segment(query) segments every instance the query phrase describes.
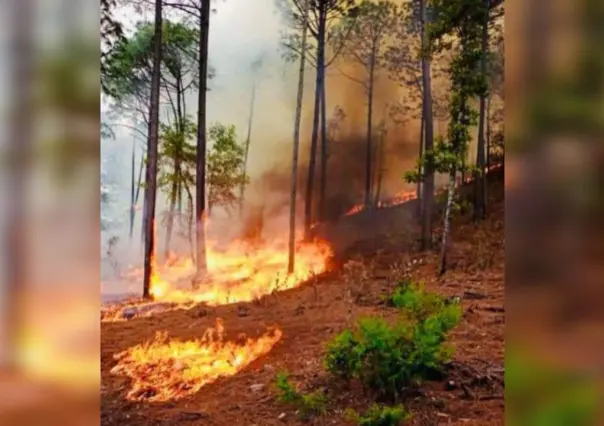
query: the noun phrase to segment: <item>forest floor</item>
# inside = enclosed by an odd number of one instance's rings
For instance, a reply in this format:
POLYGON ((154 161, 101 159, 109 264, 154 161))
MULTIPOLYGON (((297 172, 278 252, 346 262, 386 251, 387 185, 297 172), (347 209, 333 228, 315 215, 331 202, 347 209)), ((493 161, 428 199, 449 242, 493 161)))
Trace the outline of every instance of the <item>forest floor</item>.
POLYGON ((505 309, 504 304, 504 255, 503 190, 501 184, 493 189, 489 219, 476 225, 468 215, 457 217, 453 224, 449 259, 450 271, 438 278, 438 252, 416 253, 404 242, 391 239, 376 251, 376 244, 358 244, 347 255, 358 260, 349 267, 330 272, 313 283, 266 297, 258 302, 220 306, 213 308, 199 306, 191 309, 165 312, 124 322, 102 323, 101 352, 102 374, 101 401, 101 424, 106 426, 139 425, 213 425, 217 426, 324 425, 348 425, 343 412, 348 408, 366 410, 373 401, 358 388, 341 386, 323 370, 323 357, 326 343, 358 318, 370 315, 393 318, 397 315, 396 309, 385 306, 382 296, 390 294, 401 277, 424 281, 427 289, 443 295, 460 297, 464 313, 460 325, 451 332, 450 340, 456 350, 445 380, 425 383, 416 394, 405 398, 404 405, 413 415, 409 425, 504 425, 504 385, 503 380, 505 309), (172 402, 130 402, 125 397, 130 385, 129 379, 111 375, 110 370, 116 363, 114 355, 130 347, 152 339, 158 331, 168 331, 170 337, 187 340, 200 337, 204 330, 215 325, 216 318, 222 318, 228 337, 244 333, 250 337, 259 337, 269 326, 278 326, 283 332, 282 338, 268 354, 256 360, 237 375, 220 379, 191 396, 172 402), (329 400, 327 412, 306 422, 298 418, 294 409, 279 402, 274 387, 275 372, 287 370, 292 381, 303 391, 325 389, 329 400))

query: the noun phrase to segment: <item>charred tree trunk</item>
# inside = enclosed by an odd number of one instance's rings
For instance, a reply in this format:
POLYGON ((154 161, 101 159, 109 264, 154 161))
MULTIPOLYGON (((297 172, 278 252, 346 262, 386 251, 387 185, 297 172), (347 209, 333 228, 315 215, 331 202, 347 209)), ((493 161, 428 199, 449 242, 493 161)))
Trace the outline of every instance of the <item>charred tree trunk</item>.
POLYGON ((320 120, 321 124, 321 156, 320 179, 319 209, 319 219, 321 222, 325 220, 325 208, 327 168, 327 145, 328 141, 327 136, 326 111, 326 92, 325 69, 325 55, 323 51, 322 58, 323 62, 321 65, 322 78, 320 120))
POLYGON ((144 269, 143 294, 143 298, 147 299, 151 299, 150 288, 151 278, 155 264, 155 211, 157 176, 157 168, 159 117, 159 101, 162 43, 162 4, 161 0, 156 0, 155 9, 154 47, 153 64, 153 71, 151 85, 150 106, 148 135, 149 135, 148 159, 146 171, 145 199, 146 203, 145 240, 144 269))
POLYGON ((440 275, 442 275, 446 272, 447 268, 447 246, 449 237, 451 216, 451 212, 453 201, 455 189, 455 179, 456 173, 454 169, 450 174, 449 180, 447 200, 445 208, 445 214, 443 231, 441 247, 441 256, 440 275))
MULTIPOLYGON (((423 173, 423 179, 424 183, 421 203, 422 213, 422 250, 429 250, 432 246, 432 228, 431 224, 434 199, 434 171, 429 167, 425 167, 423 173)), ((423 94, 423 105, 425 130, 425 143, 424 152, 428 152, 432 150, 434 145, 433 134, 433 122, 430 67, 430 59, 426 56, 422 56, 422 79, 424 91, 423 94)), ((420 10, 422 45, 425 47, 428 43, 428 38, 426 26, 427 16, 425 4, 425 0, 420 0, 420 10)))
POLYGON ((306 45, 308 18, 309 0, 305 0, 304 5, 304 11, 302 39, 302 48, 300 58, 300 62, 298 88, 294 129, 293 143, 292 169, 290 199, 290 210, 288 256, 288 274, 292 274, 295 269, 295 227, 296 205, 297 175, 301 117, 303 97, 304 79, 304 72, 306 57, 306 45))
POLYGON ((371 181, 372 159, 372 133, 373 99, 373 95, 375 68, 375 49, 373 49, 370 62, 369 77, 369 81, 367 93, 368 108, 367 111, 367 130, 366 153, 366 165, 365 192, 364 203, 366 207, 369 207, 371 203, 371 181))
POLYGON ((210 0, 201 0, 201 7, 202 5, 200 24, 199 57, 199 83, 198 106, 197 149, 196 183, 196 252, 197 280, 201 278, 205 273, 207 269, 205 237, 205 209, 206 187, 206 100, 207 86, 208 52, 209 24, 211 11, 210 8, 210 0))
POLYGON ((383 128, 380 136, 380 140, 376 162, 378 170, 377 173, 375 199, 375 208, 379 207, 379 203, 381 195, 381 190, 383 178, 384 170, 384 148, 386 135, 387 133, 385 128, 383 128))
POLYGON ((317 57, 317 63, 313 125, 307 181, 305 200, 304 236, 306 240, 310 240, 311 236, 310 231, 312 223, 312 201, 314 189, 314 182, 316 161, 320 111, 320 100, 323 83, 323 74, 320 68, 324 61, 322 57, 324 51, 325 23, 325 13, 321 9, 319 19, 317 57))
MULTIPOLYGON (((250 110, 248 122, 247 136, 246 138, 244 155, 243 170, 243 174, 246 175, 247 171, 247 165, 248 161, 251 138, 252 125, 253 121, 254 110, 256 89, 256 80, 253 81, 252 89, 250 105, 250 110)), ((245 191, 245 185, 243 182, 240 187, 239 202, 239 209, 241 214, 243 210, 243 206, 245 191)))
MULTIPOLYGON (((478 171, 475 175, 474 190, 474 220, 477 221, 486 218, 486 193, 487 179, 485 167, 485 158, 486 140, 485 130, 486 108, 486 92, 480 99, 480 105, 478 129, 478 137, 477 156, 476 163, 478 171)), ((487 76, 486 57, 488 50, 488 18, 489 14, 487 12, 487 18, 483 24, 482 39, 482 51, 483 57, 481 61, 481 73, 485 80, 487 76)), ((485 0, 488 11, 489 4, 489 0, 485 0)))

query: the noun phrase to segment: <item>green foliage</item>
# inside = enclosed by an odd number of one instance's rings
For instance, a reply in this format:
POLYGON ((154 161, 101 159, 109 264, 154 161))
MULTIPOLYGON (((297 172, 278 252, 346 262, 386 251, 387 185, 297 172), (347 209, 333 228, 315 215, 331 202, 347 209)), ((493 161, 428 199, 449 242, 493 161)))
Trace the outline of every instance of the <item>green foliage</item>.
POLYGON ((359 414, 352 410, 347 411, 349 420, 356 422, 357 426, 398 426, 410 418, 410 414, 401 406, 394 407, 384 406, 375 404, 363 414, 359 414))
POLYGON ((326 403, 326 398, 324 394, 319 391, 307 394, 303 394, 297 391, 293 385, 289 382, 289 378, 286 372, 277 373, 275 384, 279 392, 279 399, 281 402, 290 404, 294 406, 298 409, 301 416, 306 419, 312 416, 319 415, 325 411, 326 403))
MULTIPOLYGON (((471 140, 470 127, 477 124, 478 112, 471 107, 471 100, 487 94, 488 88, 487 76, 479 71, 480 64, 484 56, 482 49, 482 29, 486 23, 489 12, 484 0, 430 0, 430 6, 434 13, 434 18, 428 26, 429 50, 428 54, 452 48, 455 43, 459 46, 458 52, 453 58, 449 67, 450 87, 449 112, 450 118, 446 138, 438 138, 433 149, 426 151, 419 163, 428 170, 447 174, 469 170, 465 163, 468 146, 471 140)), ((405 179, 410 182, 420 180, 420 175, 416 171, 405 174, 405 179)))
POLYGON ((167 125, 160 123, 160 143, 158 163, 159 168, 158 175, 158 187, 164 191, 170 199, 176 200, 181 190, 189 190, 195 186, 196 154, 196 147, 194 143, 196 135, 197 126, 193 120, 189 117, 184 117, 182 124, 174 123, 171 125, 167 125))
POLYGON ((416 290, 411 289, 395 293, 396 301, 401 308, 410 308, 414 321, 402 320, 392 326, 380 318, 366 318, 359 321, 355 330, 346 330, 334 338, 328 346, 325 361, 326 369, 341 379, 359 379, 363 386, 377 392, 382 396, 396 400, 399 392, 403 387, 415 385, 426 379, 431 372, 440 370, 442 366, 452 355, 452 350, 444 344, 446 335, 461 319, 461 310, 458 304, 447 304, 416 290), (427 314, 431 307, 435 312, 427 314))
POLYGON ((207 176, 209 188, 209 206, 221 206, 229 211, 237 203, 238 199, 235 191, 242 186, 249 183, 249 178, 243 171, 245 150, 243 146, 236 141, 236 131, 233 125, 214 124, 209 130, 209 138, 212 142, 212 147, 208 156, 208 163, 207 176))
POLYGON ((445 299, 438 294, 424 291, 424 282, 416 283, 409 281, 402 281, 397 287, 391 296, 390 300, 393 306, 402 310, 409 314, 412 319, 424 320, 430 315, 437 313, 445 308, 446 304, 445 299))
MULTIPOLYGON (((135 33, 130 37, 120 39, 113 48, 111 54, 105 61, 105 67, 103 91, 114 99, 119 107, 131 104, 134 100, 145 101, 149 97, 152 71, 154 22, 141 22, 137 24, 135 33)), ((198 41, 198 30, 190 27, 180 22, 165 21, 163 25, 162 38, 162 87, 167 90, 176 89, 176 80, 180 79, 181 89, 186 88, 196 87, 197 81, 196 77, 198 53, 197 45, 198 41), (188 75, 187 81, 182 80, 188 75)))
MULTIPOLYGON (((457 215, 461 215, 465 214, 471 210, 471 203, 466 199, 461 199, 459 192, 454 192, 453 195, 451 207, 451 213, 457 215)), ((442 191, 436 193, 435 200, 436 204, 440 205, 445 206, 447 201, 448 195, 448 191, 442 191)))

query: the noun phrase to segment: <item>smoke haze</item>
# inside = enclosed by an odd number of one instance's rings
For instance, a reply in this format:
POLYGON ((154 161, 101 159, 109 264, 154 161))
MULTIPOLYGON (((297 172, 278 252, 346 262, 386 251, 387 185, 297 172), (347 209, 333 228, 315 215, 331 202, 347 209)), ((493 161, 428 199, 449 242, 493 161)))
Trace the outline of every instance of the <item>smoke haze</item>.
MULTIPOLYGON (((246 139, 253 79, 251 63, 262 56, 263 64, 256 76, 256 97, 248 167, 251 182, 246 191, 246 210, 241 221, 218 211, 213 212, 209 225, 209 237, 222 240, 236 237, 242 233, 249 217, 261 211, 265 218, 263 232, 283 236, 287 230, 294 117, 299 64, 284 62, 280 45, 281 32, 286 29, 282 16, 275 6, 275 0, 229 0, 215 3, 216 12, 210 19, 209 58, 216 75, 209 83, 210 90, 207 99, 208 126, 215 122, 235 125, 241 143, 246 139)), ((367 105, 364 87, 342 75, 339 70, 363 79, 363 71, 356 66, 339 60, 327 70, 327 120, 338 105, 346 115, 328 149, 330 153, 327 170, 327 208, 329 218, 334 219, 363 200, 365 174, 367 105)), ((112 248, 114 256, 133 264, 140 263, 142 250, 139 235, 141 209, 137 212, 136 231, 132 242, 128 243, 128 231, 132 138, 130 130, 116 127, 116 139, 102 141, 103 175, 108 197, 103 218, 107 225, 102 232, 102 243, 106 244, 110 237, 117 236, 120 241, 112 248)), ((389 79, 387 70, 380 70, 374 92, 374 146, 378 145, 380 133, 376 128, 384 119, 387 130, 384 151, 382 198, 411 187, 403 182, 403 173, 414 166, 418 156, 419 122, 411 120, 405 125, 394 125, 387 112, 388 104, 399 99, 402 88, 389 79)), ((297 226, 302 226, 303 196, 307 177, 314 97, 314 68, 306 67, 298 181, 297 226)), ((140 15, 124 7, 118 17, 130 30, 136 21, 153 19, 150 14, 140 15)), ((187 113, 196 115, 197 93, 189 93, 187 97, 187 113)), ((175 238, 176 249, 184 254, 190 253, 187 240, 175 238)), ((163 194, 158 193, 158 217, 168 208, 163 194)), ((315 194, 319 188, 319 174, 320 162, 318 158, 316 167, 315 194)), ((158 226, 159 250, 163 250, 162 231, 158 226)))

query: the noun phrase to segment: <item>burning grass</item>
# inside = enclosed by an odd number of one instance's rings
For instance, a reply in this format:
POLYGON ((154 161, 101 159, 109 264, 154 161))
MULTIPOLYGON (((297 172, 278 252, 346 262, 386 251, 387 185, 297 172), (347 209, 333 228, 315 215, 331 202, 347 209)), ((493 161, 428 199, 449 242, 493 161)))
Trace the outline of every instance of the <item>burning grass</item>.
MULTIPOLYGON (((117 321, 126 319, 130 316, 147 316, 159 311, 170 310, 176 308, 187 309, 199 303, 215 306, 232 303, 252 301, 277 291, 295 288, 313 277, 326 271, 328 260, 333 254, 329 244, 319 241, 299 244, 296 250, 295 270, 291 275, 287 273, 288 257, 287 244, 283 241, 276 241, 271 244, 253 244, 243 241, 235 241, 225 248, 208 247, 207 255, 208 271, 203 283, 196 289, 191 288, 191 281, 196 272, 196 267, 191 258, 182 258, 174 256, 166 261, 164 265, 155 268, 151 280, 151 293, 155 302, 137 302, 115 306, 102 312, 102 321, 117 321)), ((133 269, 127 274, 126 279, 141 281, 143 277, 143 269, 133 269)))
POLYGON ((224 327, 221 319, 217 319, 216 328, 208 328, 201 339, 188 341, 169 340, 166 332, 157 334, 154 340, 135 346, 115 355, 118 364, 111 370, 112 374, 127 376, 132 379, 132 386, 127 395, 128 400, 145 400, 157 402, 180 399, 198 392, 202 387, 213 382, 219 378, 235 375, 256 359, 268 353, 281 338, 282 334, 280 329, 272 330, 257 339, 245 339, 241 335, 239 343, 224 341, 224 327))
POLYGON ((178 303, 192 302, 203 303, 213 306, 231 303, 250 301, 276 291, 294 288, 315 275, 325 271, 327 260, 331 255, 331 248, 325 243, 320 242, 300 244, 296 252, 295 270, 291 275, 287 273, 288 254, 286 244, 276 244, 259 247, 240 241, 232 244, 225 250, 208 249, 208 274, 203 285, 196 291, 179 289, 173 284, 180 278, 194 275, 195 268, 191 259, 177 260, 162 271, 157 271, 152 278, 151 292, 155 300, 178 303))

